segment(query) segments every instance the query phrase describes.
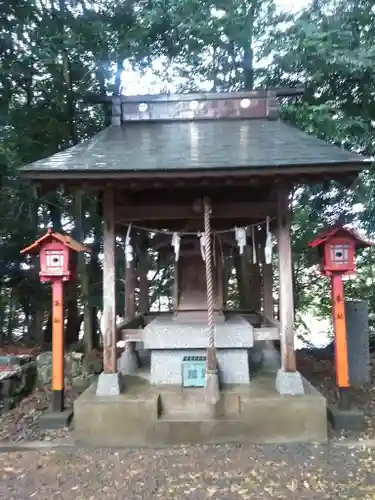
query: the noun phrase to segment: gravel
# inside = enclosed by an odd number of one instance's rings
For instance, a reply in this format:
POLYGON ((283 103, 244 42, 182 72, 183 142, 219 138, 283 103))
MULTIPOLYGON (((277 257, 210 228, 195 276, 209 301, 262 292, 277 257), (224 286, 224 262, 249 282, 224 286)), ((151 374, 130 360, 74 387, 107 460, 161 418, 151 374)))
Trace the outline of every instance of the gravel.
POLYGON ((186 447, 158 450, 74 450, 15 452, 0 455, 0 499, 19 500, 28 498, 45 499, 87 500, 103 498, 136 500, 140 499, 187 500, 214 499, 218 500, 283 499, 294 500, 373 499, 375 494, 375 477, 373 473, 375 453, 372 449, 352 449, 338 447, 304 445, 284 446, 248 446, 223 445, 186 447))

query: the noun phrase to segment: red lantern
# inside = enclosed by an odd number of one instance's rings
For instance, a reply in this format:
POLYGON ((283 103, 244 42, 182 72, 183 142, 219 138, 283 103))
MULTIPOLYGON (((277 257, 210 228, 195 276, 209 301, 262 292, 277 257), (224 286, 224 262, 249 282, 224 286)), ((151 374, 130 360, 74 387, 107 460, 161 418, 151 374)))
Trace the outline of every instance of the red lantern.
POLYGON ((52 229, 48 229, 47 233, 37 240, 31 245, 22 250, 22 254, 40 253, 40 282, 50 282, 59 279, 63 281, 68 281, 74 278, 75 271, 75 267, 73 263, 73 252, 86 252, 90 251, 85 246, 66 235, 52 231, 52 229))
POLYGON ((332 317, 335 335, 335 348, 336 378, 339 391, 339 405, 342 410, 348 410, 350 407, 350 400, 348 390, 350 386, 345 311, 344 286, 342 276, 355 273, 355 249, 372 246, 372 243, 366 241, 358 237, 354 231, 345 228, 341 226, 335 226, 320 233, 314 240, 309 243, 309 247, 318 248, 321 260, 320 265, 320 269, 323 274, 330 277, 331 281, 332 305, 332 317))
POLYGON ((40 254, 40 282, 52 282, 52 313, 53 319, 52 326, 52 410, 64 415, 61 419, 61 425, 66 426, 70 417, 69 415, 65 416, 64 411, 64 296, 63 283, 72 279, 74 275, 73 257, 73 252, 90 252, 85 246, 66 235, 52 231, 52 229, 48 229, 48 232, 32 244, 21 251, 21 254, 40 254))
POLYGON ((314 240, 309 243, 309 247, 314 248, 318 248, 321 260, 320 265, 321 272, 326 276, 330 276, 334 274, 346 275, 355 273, 356 269, 355 262, 355 250, 371 246, 372 244, 358 237, 354 231, 345 228, 341 226, 336 226, 320 233, 314 240))

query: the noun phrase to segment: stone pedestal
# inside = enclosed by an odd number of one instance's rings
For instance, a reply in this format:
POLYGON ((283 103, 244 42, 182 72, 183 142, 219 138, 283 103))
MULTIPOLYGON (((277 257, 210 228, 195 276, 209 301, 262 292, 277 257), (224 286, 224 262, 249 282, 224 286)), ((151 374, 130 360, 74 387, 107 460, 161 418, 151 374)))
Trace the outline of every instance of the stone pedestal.
POLYGON ((279 352, 275 348, 272 341, 265 341, 263 348, 263 361, 262 370, 270 372, 277 372, 281 365, 281 357, 279 352))
MULTIPOLYGON (((144 329, 144 347, 151 350, 151 384, 182 384, 182 360, 184 356, 205 356, 208 342, 207 324, 203 322, 184 323, 173 318, 172 314, 167 316, 159 317, 150 322, 144 329)), ((226 384, 248 384, 250 380, 249 372, 248 349, 253 347, 253 328, 243 317, 234 315, 224 322, 215 324, 215 342, 220 382, 226 384)))
POLYGON ((139 365, 139 363, 134 343, 129 343, 125 348, 125 349, 118 360, 117 364, 117 368, 120 373, 124 375, 131 375, 136 373, 139 365))

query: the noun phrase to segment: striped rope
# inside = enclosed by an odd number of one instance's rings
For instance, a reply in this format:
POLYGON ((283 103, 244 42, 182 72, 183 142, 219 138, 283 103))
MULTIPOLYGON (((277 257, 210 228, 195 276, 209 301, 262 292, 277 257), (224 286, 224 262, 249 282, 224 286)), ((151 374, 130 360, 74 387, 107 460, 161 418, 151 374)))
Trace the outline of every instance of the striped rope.
POLYGON ((210 220, 211 208, 210 200, 205 197, 203 201, 204 205, 204 219, 205 241, 205 267, 206 273, 207 295, 208 324, 208 329, 209 339, 208 346, 213 348, 215 346, 214 331, 214 292, 213 287, 212 264, 212 253, 211 230, 211 224, 210 220))

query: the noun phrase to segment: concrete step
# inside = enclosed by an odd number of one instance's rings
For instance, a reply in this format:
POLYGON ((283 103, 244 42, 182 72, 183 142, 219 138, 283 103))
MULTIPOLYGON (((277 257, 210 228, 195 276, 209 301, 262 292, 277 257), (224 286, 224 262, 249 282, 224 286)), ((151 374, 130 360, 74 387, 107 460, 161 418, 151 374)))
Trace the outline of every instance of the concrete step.
POLYGON ((172 411, 164 411, 159 415, 159 420, 174 421, 186 421, 190 422, 212 420, 212 415, 209 409, 204 411, 203 412, 201 408, 199 411, 187 411, 179 410, 181 411, 176 410, 172 411))
POLYGON ((174 392, 164 392, 160 393, 160 418, 164 419, 180 421, 186 419, 188 421, 198 421, 212 419, 213 412, 217 418, 238 418, 240 414, 240 398, 238 394, 228 392, 221 394, 221 398, 214 410, 206 401, 205 393, 205 389, 184 389, 174 392))
POLYGON ((193 406, 197 407, 206 405, 204 389, 198 388, 196 389, 182 389, 174 391, 160 393, 163 409, 188 409, 193 406))

